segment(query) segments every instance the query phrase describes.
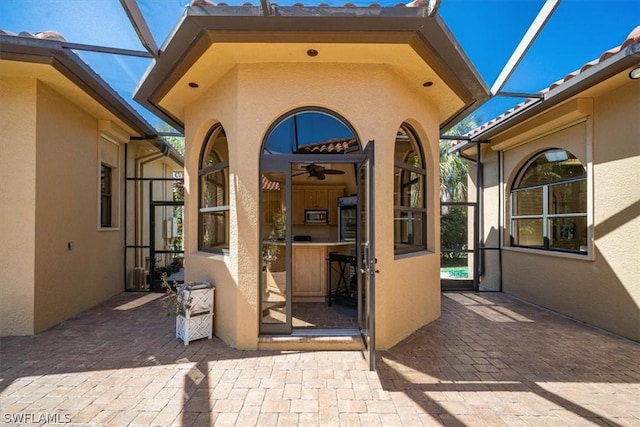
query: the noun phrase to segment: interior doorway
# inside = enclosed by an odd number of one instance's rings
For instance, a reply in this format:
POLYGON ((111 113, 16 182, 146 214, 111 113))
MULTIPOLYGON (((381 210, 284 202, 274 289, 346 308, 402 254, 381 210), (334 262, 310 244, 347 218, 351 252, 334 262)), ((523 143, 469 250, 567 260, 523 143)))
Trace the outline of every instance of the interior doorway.
POLYGON ((316 333, 329 330, 333 334, 353 334, 358 331, 358 293, 356 227, 354 213, 357 205, 358 193, 356 167, 361 158, 361 146, 353 130, 346 121, 333 113, 322 109, 304 109, 294 111, 277 120, 268 132, 263 145, 261 162, 260 236, 261 240, 260 305, 260 331, 267 334, 316 333))

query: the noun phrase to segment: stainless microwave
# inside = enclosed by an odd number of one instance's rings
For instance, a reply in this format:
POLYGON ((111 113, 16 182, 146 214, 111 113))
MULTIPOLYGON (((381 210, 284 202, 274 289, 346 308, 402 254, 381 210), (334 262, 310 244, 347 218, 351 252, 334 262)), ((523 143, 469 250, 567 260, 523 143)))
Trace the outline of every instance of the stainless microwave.
POLYGON ((328 210, 305 210, 305 223, 328 223, 328 210))

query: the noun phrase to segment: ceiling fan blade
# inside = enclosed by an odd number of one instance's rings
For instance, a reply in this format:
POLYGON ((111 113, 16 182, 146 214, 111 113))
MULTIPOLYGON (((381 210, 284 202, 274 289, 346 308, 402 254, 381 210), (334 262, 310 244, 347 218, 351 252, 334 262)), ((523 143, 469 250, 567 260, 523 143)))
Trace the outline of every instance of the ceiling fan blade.
POLYGON ((336 175, 341 174, 345 174, 345 171, 332 169, 324 169, 322 172, 322 173, 327 174, 332 174, 336 175))

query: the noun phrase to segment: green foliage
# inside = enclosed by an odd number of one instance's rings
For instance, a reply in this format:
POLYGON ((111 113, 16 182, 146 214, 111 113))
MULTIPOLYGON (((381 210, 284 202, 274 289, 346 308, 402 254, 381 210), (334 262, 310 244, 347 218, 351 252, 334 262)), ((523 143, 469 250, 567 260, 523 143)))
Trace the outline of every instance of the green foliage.
MULTIPOLYGON (((459 207, 449 206, 443 208, 441 216, 441 265, 455 265, 467 257, 468 239, 468 220, 466 207, 459 207)), ((439 145, 440 151, 440 194, 441 202, 468 202, 468 166, 465 160, 453 153, 448 152, 453 142, 449 140, 441 140, 439 145)), ((463 120, 446 133, 450 136, 461 136, 478 126, 476 118, 472 116, 463 120)))
POLYGON ((167 281, 167 276, 165 272, 162 276, 162 286, 165 290, 166 296, 162 303, 163 308, 167 309, 167 316, 185 316, 186 312, 191 306, 192 298, 187 298, 185 294, 177 284, 176 282, 170 285, 167 281))
MULTIPOLYGON (((448 140, 441 140, 439 145, 440 157, 440 197, 442 202, 459 201, 467 201, 467 188, 468 170, 467 163, 463 159, 448 151, 451 146, 452 141, 448 140)), ((446 135, 455 136, 460 136, 477 126, 476 118, 472 116, 464 119, 446 133, 446 135)))
POLYGON ((463 252, 445 252, 448 251, 463 251, 467 249, 467 241, 468 237, 467 228, 467 221, 466 208, 455 208, 451 207, 444 212, 441 216, 441 245, 442 251, 440 256, 444 259, 456 259, 467 255, 463 252))
POLYGON ((286 236, 286 213, 281 210, 278 212, 273 212, 273 219, 275 226, 275 233, 278 240, 284 240, 286 236))
MULTIPOLYGON (((173 146, 183 157, 185 153, 185 141, 184 137, 178 136, 163 136, 163 139, 173 146)), ((176 132, 172 127, 165 123, 164 123, 157 128, 158 132, 176 132)))

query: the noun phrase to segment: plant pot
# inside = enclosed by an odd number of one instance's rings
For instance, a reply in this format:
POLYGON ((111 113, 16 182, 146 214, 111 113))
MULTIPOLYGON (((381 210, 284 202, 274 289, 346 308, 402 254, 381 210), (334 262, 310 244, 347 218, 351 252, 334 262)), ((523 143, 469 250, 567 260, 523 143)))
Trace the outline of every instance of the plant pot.
POLYGON ((181 314, 176 317, 176 337, 182 340, 185 346, 191 341, 207 337, 211 340, 213 332, 214 292, 215 288, 210 284, 206 282, 201 282, 195 283, 191 282, 183 285, 178 285, 176 291, 180 297, 179 301, 182 306, 181 314))
POLYGON ((191 317, 179 316, 176 317, 176 337, 183 341, 184 345, 188 345, 190 341, 205 338, 212 339, 212 323, 213 317, 211 313, 203 313, 203 314, 191 317))

